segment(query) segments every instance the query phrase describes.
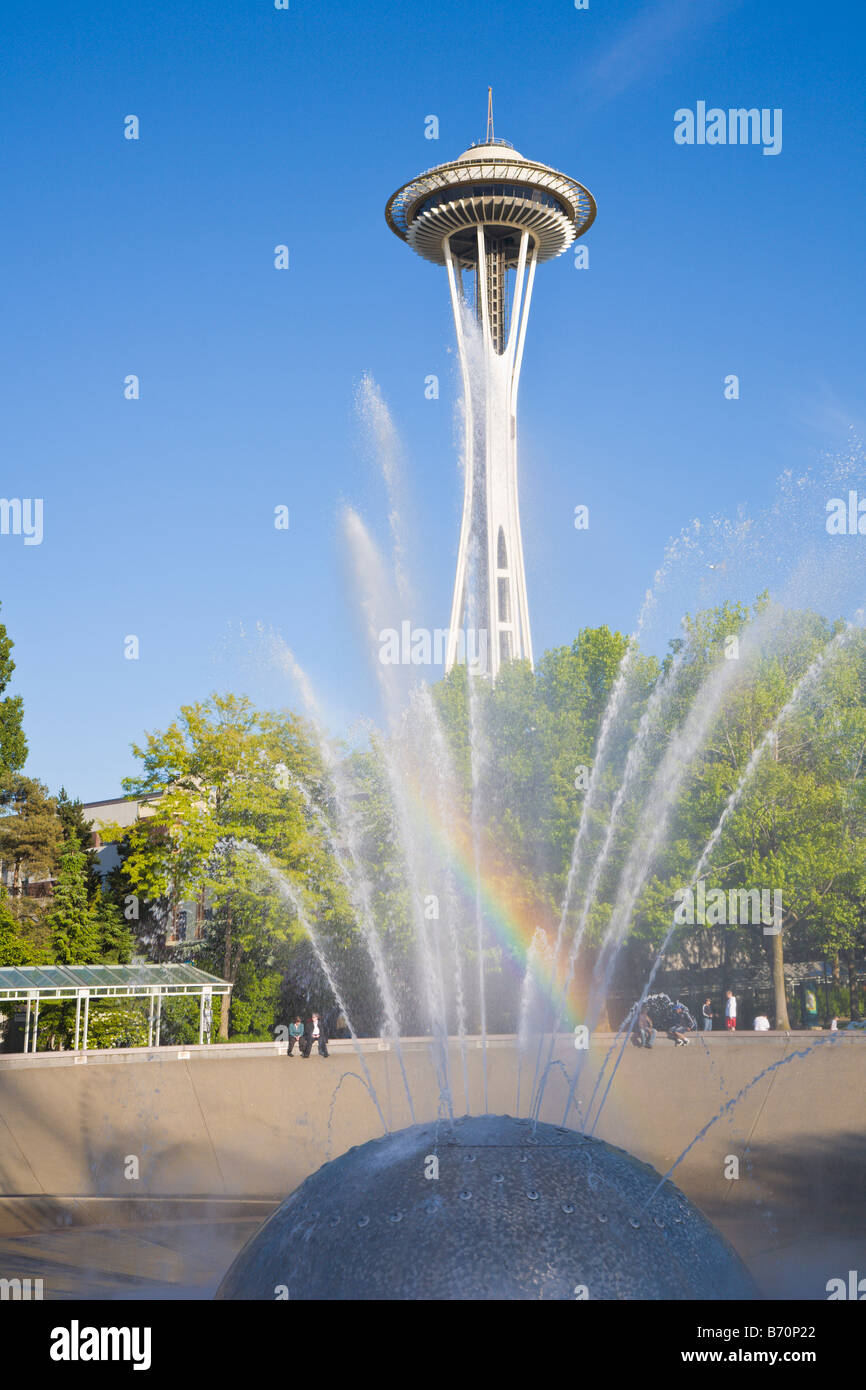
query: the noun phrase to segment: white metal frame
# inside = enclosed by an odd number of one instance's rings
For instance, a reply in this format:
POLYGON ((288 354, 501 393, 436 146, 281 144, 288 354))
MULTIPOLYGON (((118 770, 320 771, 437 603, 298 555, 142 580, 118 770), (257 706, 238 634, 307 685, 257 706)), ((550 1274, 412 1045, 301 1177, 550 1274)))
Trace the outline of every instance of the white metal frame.
MULTIPOLYGON (((73 983, 53 986, 20 986, 0 988, 0 1002, 22 1002, 26 1003, 25 1020, 24 1053, 36 1053, 40 1002, 61 1002, 75 1000, 76 1007, 73 1048, 75 1052, 87 1049, 90 1005, 90 999, 131 998, 149 998, 148 1033, 148 1047, 160 1045, 163 997, 198 995, 200 999, 199 1042, 204 1038, 206 1005, 212 1003, 213 997, 231 993, 232 984, 214 977, 203 982, 164 981, 159 984, 134 983, 79 986, 73 983)), ((21 974, 33 967, 14 967, 21 974)), ((72 972, 75 967, 65 967, 72 972)))

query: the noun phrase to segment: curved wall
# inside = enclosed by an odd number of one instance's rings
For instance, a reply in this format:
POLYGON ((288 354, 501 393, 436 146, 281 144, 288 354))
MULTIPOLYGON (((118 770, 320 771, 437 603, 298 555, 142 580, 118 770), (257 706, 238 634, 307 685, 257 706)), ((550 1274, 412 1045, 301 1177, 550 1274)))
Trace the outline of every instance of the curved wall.
MULTIPOLYGON (((0 1235, 37 1229, 55 1221, 56 1198, 113 1198, 117 1210, 149 1209, 144 1198, 213 1198, 225 1211, 254 1199, 260 1215, 328 1159, 383 1132, 382 1122, 367 1089, 360 1060, 348 1044, 336 1044, 329 1059, 265 1055, 241 1048, 172 1050, 126 1057, 124 1066, 89 1056, 87 1065, 41 1056, 0 1061, 0 1235)), ((866 1035, 794 1035, 715 1035, 676 1049, 666 1039, 658 1040, 652 1055, 628 1045, 596 1133, 665 1172, 701 1130, 745 1087, 743 1096, 712 1124, 675 1171, 674 1180, 735 1245, 757 1276, 775 1268, 773 1291, 786 1292, 784 1269, 802 1270, 860 1256, 856 1267, 866 1273, 866 1035)), ((413 1122, 395 1052, 365 1043, 363 1061, 389 1129, 413 1122)), ((513 1039, 495 1039, 486 1051, 489 1112, 517 1114, 518 1057, 513 1039)), ((427 1041, 406 1041, 404 1059, 417 1120, 435 1118, 439 1100, 427 1041)), ((561 1124, 569 1074, 578 1057, 570 1039, 560 1039, 540 1118, 561 1124)), ((473 1039, 466 1051, 470 1111, 484 1111, 484 1053, 473 1039)), ((596 1038, 586 1057, 580 1096, 585 1106, 611 1038, 596 1038)), ((450 1053, 456 1112, 466 1110, 459 1049, 450 1053)), ((535 1050, 522 1065, 520 1114, 526 1114, 535 1050)))

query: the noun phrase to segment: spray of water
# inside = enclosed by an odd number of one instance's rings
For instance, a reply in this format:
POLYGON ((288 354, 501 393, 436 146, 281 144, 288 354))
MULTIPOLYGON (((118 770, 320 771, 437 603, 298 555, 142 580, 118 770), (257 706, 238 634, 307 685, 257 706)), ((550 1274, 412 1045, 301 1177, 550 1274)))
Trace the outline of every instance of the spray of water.
POLYGON ((400 1026, 390 979, 375 924, 371 902, 371 885, 366 875, 358 873, 359 865, 357 859, 353 867, 348 864, 339 842, 326 818, 307 790, 297 778, 291 777, 291 783, 300 794, 308 811, 314 818, 325 836, 341 877, 346 887, 353 910, 371 961, 385 1015, 384 1033, 394 1045, 412 1119, 414 1124, 415 1114, 400 1038, 400 1026))
POLYGON ((384 1034, 394 1043, 412 1117, 414 1122, 414 1107, 400 1041, 400 1021, 380 937, 376 927, 371 900, 372 889, 365 867, 363 855, 363 831, 352 805, 352 790, 344 764, 336 755, 323 727, 321 712, 309 678, 287 645, 277 636, 269 634, 270 658, 292 678, 301 696, 332 789, 341 842, 348 852, 350 864, 327 822, 305 788, 297 782, 306 803, 324 829, 354 909, 363 940, 371 961, 384 1012, 384 1034))
POLYGON ((795 1051, 767 1066, 721 1107, 717 1114, 708 1121, 690 1142, 663 1176, 639 1210, 644 1213, 660 1189, 676 1170, 690 1152, 705 1136, 718 1120, 731 1111, 739 1102, 761 1079, 796 1060, 806 1058, 820 1046, 838 1044, 843 1035, 837 1032, 817 1040, 809 1046, 795 1051))
POLYGON ((238 851, 248 855, 255 861, 276 886, 278 892, 293 910, 312 947, 320 968, 345 1019, 370 1094, 374 1102, 385 1132, 389 1131, 371 1076, 345 1001, 335 979, 317 931, 306 911, 300 892, 287 876, 264 852, 248 841, 235 840, 231 842, 238 851))
MULTIPOLYGON (((791 695, 754 750, 734 789, 730 795, 714 828, 702 851, 688 886, 693 888, 703 874, 727 822, 752 781, 759 764, 766 751, 775 744, 780 728, 801 705, 851 638, 861 628, 853 623, 849 623, 832 638, 797 683, 791 695)), ((638 1009, 649 993, 676 926, 675 920, 671 925, 658 951, 640 1001, 638 1009)), ((589 1132, 593 1133, 600 1117, 627 1042, 627 1033, 626 1040, 621 1043, 619 1054, 589 1132)), ((592 1105, 592 1099, 587 1112, 588 1118, 592 1105)))
MULTIPOLYGON (((604 935, 593 977, 587 1020, 590 1033, 594 1030, 609 988, 617 956, 626 935, 636 903, 666 833, 669 816, 686 778, 727 693, 749 670, 776 618, 772 610, 763 609, 740 637, 740 658, 736 661, 720 660, 711 670, 695 697, 683 724, 672 736, 654 776, 629 854, 623 870, 610 921, 604 935)), ((566 1106, 566 1116, 570 1109, 582 1070, 582 1055, 576 1067, 566 1106)))
POLYGON ((387 492, 394 572, 397 591, 406 610, 414 608, 413 597, 407 562, 409 543, 404 522, 405 508, 403 501, 403 467, 404 449, 390 411, 378 386, 370 374, 366 373, 362 378, 356 392, 355 405, 358 418, 369 449, 380 470, 387 492))
MULTIPOLYGON (((433 1034, 436 1040, 437 1072, 441 1097, 450 1115, 454 1115, 450 1084, 447 1022, 441 972, 438 968, 425 917, 419 885, 430 882, 431 868, 409 799, 408 789, 417 770, 411 759, 406 758, 406 717, 393 665, 377 660, 376 666, 387 718, 389 737, 379 745, 395 815, 395 826, 404 864, 414 932, 421 959, 422 977, 433 1034)), ((383 627, 391 590, 384 567, 366 528, 355 512, 348 508, 344 515, 345 533, 355 567, 361 606, 365 616, 372 649, 378 653, 378 637, 383 627)))
MULTIPOLYGON (((667 696, 675 686, 680 667, 679 653, 664 675, 656 682, 641 718, 635 739, 629 750, 622 778, 613 802, 603 844, 593 863, 580 916, 567 959, 564 983, 551 1037, 547 1059, 549 1064, 576 969, 579 953, 596 899, 601 878, 612 850, 622 809, 638 776, 643 770, 650 742, 657 729, 658 717, 667 696)), ((538 1117, 543 1099, 544 1085, 543 1079, 538 1086, 534 1115, 538 1117)))

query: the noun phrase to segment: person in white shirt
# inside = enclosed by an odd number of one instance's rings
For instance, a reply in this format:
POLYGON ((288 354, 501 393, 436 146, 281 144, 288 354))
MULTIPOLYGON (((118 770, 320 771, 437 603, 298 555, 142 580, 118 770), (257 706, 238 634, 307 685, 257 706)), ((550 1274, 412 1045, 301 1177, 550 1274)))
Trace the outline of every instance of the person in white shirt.
POLYGON ((766 1015, 759 1015, 754 1018, 753 1027, 753 1031, 770 1031, 770 1022, 766 1015))
POLYGON ((730 1031, 736 1031, 737 1002, 736 998, 731 990, 726 990, 725 1014, 726 1028, 730 1031))
POLYGON ((326 1028, 318 1013, 313 1012, 311 1017, 306 1023, 304 1033, 304 1045, 303 1056, 308 1059, 315 1044, 321 1057, 329 1057, 327 1045, 328 1040, 326 1028))

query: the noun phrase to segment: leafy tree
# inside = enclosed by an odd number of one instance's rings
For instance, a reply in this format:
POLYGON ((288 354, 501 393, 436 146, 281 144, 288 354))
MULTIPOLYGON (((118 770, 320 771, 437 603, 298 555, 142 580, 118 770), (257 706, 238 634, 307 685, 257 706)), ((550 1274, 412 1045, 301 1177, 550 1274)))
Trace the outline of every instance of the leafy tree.
MULTIPOLYGON (((175 723, 132 748, 143 764, 142 774, 123 783, 128 794, 140 796, 162 793, 151 814, 124 833, 129 847, 123 870, 134 891, 150 900, 165 898, 172 909, 184 900, 203 898, 211 905, 204 953, 223 977, 235 984, 242 960, 271 944, 276 950, 303 935, 294 909, 275 892, 270 870, 243 847, 253 841, 277 870, 288 874, 313 918, 323 919, 343 935, 351 931, 351 917, 323 836, 314 832, 299 783, 311 784, 321 780, 321 770, 305 725, 292 713, 259 714, 245 697, 213 695, 208 702, 183 707, 175 723)), ((220 1034, 228 1036, 229 1000, 223 999, 220 1034)), ((123 838, 118 828, 104 828, 103 840, 123 838)))
MULTIPOLYGON (((182 708, 176 721, 135 749, 143 770, 126 784, 131 795, 160 794, 152 816, 115 835, 125 858, 108 892, 116 906, 131 889, 153 903, 199 899, 209 909, 205 942, 183 950, 236 986, 222 1013, 222 1036, 264 1036, 299 1007, 333 1005, 330 987, 296 918, 294 894, 324 940, 356 1025, 371 1033, 381 1026, 379 993, 337 866, 328 828, 335 820, 328 783, 308 727, 289 712, 257 712, 245 698, 226 695, 182 708), (246 840, 261 848, 292 889, 281 896, 268 872, 241 845, 246 840)), ((804 672, 839 630, 817 614, 782 612, 762 594, 752 606, 729 603, 688 615, 663 662, 636 649, 629 654, 619 710, 598 775, 574 911, 580 908, 589 868, 604 838, 635 732, 659 679, 667 681, 644 743, 645 759, 624 803, 584 942, 590 969, 613 910, 629 848, 653 809, 647 798, 662 757, 706 694, 708 677, 724 676, 718 705, 679 784, 648 879, 632 915, 622 969, 634 965, 638 989, 673 921, 676 890, 686 886, 730 796, 804 672), (731 637, 740 638, 740 654, 728 652, 731 637)), ((810 696, 782 723, 724 827, 704 876, 710 889, 781 888, 785 914, 781 934, 764 935, 761 924, 728 926, 721 939, 724 973, 736 953, 758 963, 764 952, 775 987, 777 1024, 786 1024, 784 961, 822 953, 852 969, 866 946, 866 642, 860 633, 839 649, 810 696)), ((544 654, 534 672, 522 661, 505 665, 495 686, 477 681, 471 698, 480 735, 480 854, 484 881, 524 922, 537 924, 552 945, 587 783, 576 774, 592 770, 609 695, 623 668, 628 638, 604 627, 583 630, 574 643, 544 654)), ((377 734, 346 755, 343 769, 372 911, 406 1032, 424 1027, 427 1007, 417 972, 417 884, 407 884, 386 761, 396 750, 377 734)), ((444 850, 426 851, 424 892, 438 892, 453 862, 471 865, 475 852, 471 811, 470 689, 465 667, 456 667, 431 690, 457 781, 444 850)), ((486 936, 488 1027, 514 1026, 514 975, 491 929, 486 936)), ((471 1016, 478 973, 474 930, 464 932, 466 1003, 471 1016)), ((708 938, 700 926, 678 928, 671 948, 697 957, 708 938)), ((475 923, 472 887, 457 883, 448 909, 475 923)), ((429 814, 431 781, 422 770, 410 797, 429 814)), ((427 730, 421 751, 428 763, 441 757, 427 730)), ((197 1036, 197 1015, 177 1024, 197 1036)), ((340 825, 336 843, 345 857, 345 826, 340 825)))
POLYGON ((134 1003, 121 1003, 115 1000, 91 1002, 88 1023, 88 1048, 126 1048, 146 1046, 148 1030, 146 1014, 141 1006, 134 1003))
POLYGON ((239 969, 237 985, 231 1003, 231 1018, 234 1034, 244 1035, 251 1040, 263 1040, 274 1036, 273 1030, 277 1017, 283 980, 282 971, 263 969, 250 959, 242 962, 239 969))
MULTIPOLYGON (((123 1001, 112 999, 92 1000, 89 1009, 87 1036, 87 1049, 96 1048, 138 1047, 147 1045, 147 1021, 146 1006, 135 1000, 123 1001)), ((52 1051, 58 1049, 71 1050, 74 1045, 75 1021, 75 1004, 43 1004, 40 1009, 39 1037, 45 1050, 52 1051)), ((79 1020, 79 1043, 83 1046, 83 1021, 79 1020)))
MULTIPOLYGON (((708 888, 780 890, 784 909, 781 932, 764 933, 763 924, 729 924, 725 929, 725 961, 732 943, 753 953, 765 950, 773 984, 777 1027, 788 1026, 784 955, 855 950, 864 915, 863 833, 864 829, 863 776, 866 724, 863 634, 835 652, 814 688, 807 687, 800 705, 785 718, 768 744, 724 830, 706 874, 708 888)), ((656 873, 642 895, 635 922, 634 936, 657 943, 671 926, 674 890, 688 883, 698 855, 757 749, 770 731, 801 677, 839 630, 814 614, 776 611, 762 598, 754 611, 771 634, 728 693, 719 716, 682 789, 656 873)), ((696 644, 698 664, 709 670, 712 650, 743 614, 724 607, 699 615, 687 625, 687 641, 696 644)), ((681 946, 703 928, 681 930, 674 940, 681 946)))
MULTIPOLYGON (((17 772, 24 766, 27 756, 27 744, 23 729, 23 699, 19 696, 5 696, 0 701, 0 777, 17 772)), ((15 668, 11 653, 14 644, 9 637, 5 625, 0 622, 0 697, 7 688, 15 668)))
POLYGON ((35 950, 32 943, 21 935, 18 922, 10 909, 5 889, 0 888, 0 967, 4 967, 44 963, 42 953, 35 950))

